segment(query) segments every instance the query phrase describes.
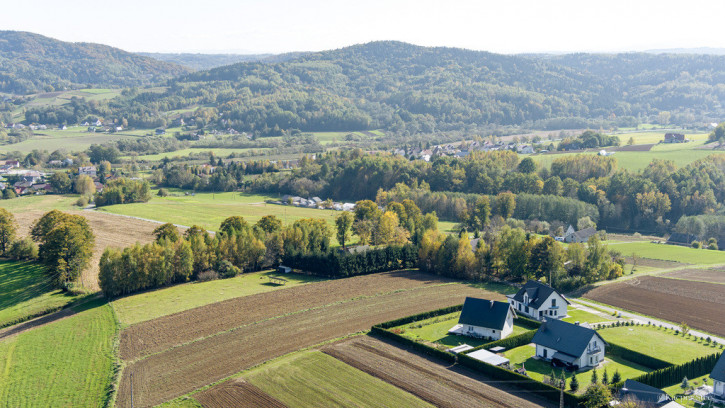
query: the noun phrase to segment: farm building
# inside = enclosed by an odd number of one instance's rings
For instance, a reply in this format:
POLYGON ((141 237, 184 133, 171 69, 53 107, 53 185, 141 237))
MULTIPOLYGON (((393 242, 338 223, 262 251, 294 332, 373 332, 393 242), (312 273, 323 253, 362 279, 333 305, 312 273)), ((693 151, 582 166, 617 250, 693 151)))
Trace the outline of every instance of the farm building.
POLYGON ((483 299, 468 297, 465 300, 463 308, 457 325, 452 328, 448 333, 481 338, 485 338, 497 340, 507 337, 513 330, 513 319, 515 316, 515 312, 509 303, 483 299))
POLYGON ((566 298, 551 287, 538 281, 530 280, 514 295, 509 295, 509 303, 517 313, 526 315, 538 320, 542 320, 545 318, 553 318, 558 319, 566 317, 567 313, 567 306, 569 302, 566 298))
POLYGON ((563 238, 563 242, 570 243, 586 243, 592 235, 595 235, 598 231, 592 227, 584 229, 577 231, 574 230, 573 226, 570 225, 565 234, 563 238))
POLYGON ((698 240, 697 236, 691 234, 679 233, 675 232, 670 235, 666 242, 668 244, 675 245, 679 245, 690 246, 692 242, 698 240))
POLYGON ((687 139, 686 139, 684 134, 676 133, 666 133, 664 139, 664 143, 682 143, 687 142, 687 139))
POLYGON ((634 380, 627 379, 620 391, 620 399, 623 401, 631 401, 641 405, 658 407, 666 404, 670 402, 671 398, 668 394, 661 390, 634 380))
POLYGON ((95 166, 87 166, 83 167, 79 167, 78 172, 79 170, 79 175, 87 175, 93 178, 97 177, 97 170, 95 166))
POLYGON ((713 381, 713 394, 718 397, 725 399, 725 352, 720 357, 713 370, 710 376, 713 381))
POLYGON ((532 340, 536 347, 536 356, 546 361, 550 361, 557 366, 562 366, 573 369, 596 367, 604 359, 605 341, 595 330, 577 324, 573 324, 558 320, 551 319, 545 321, 537 331, 532 340))

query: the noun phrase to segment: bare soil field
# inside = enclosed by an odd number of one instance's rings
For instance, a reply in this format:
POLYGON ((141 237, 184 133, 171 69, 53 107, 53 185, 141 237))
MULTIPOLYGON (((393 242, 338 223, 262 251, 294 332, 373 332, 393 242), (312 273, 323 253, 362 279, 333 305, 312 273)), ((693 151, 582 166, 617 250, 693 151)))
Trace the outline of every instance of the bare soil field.
MULTIPOLYGON (((663 269, 680 267, 689 265, 689 264, 673 261, 662 260, 646 258, 637 257, 636 262, 637 266, 650 267, 658 268, 663 269)), ((631 265, 634 260, 632 257, 625 257, 625 262, 631 265)))
POLYGON ((378 323, 444 307, 461 304, 467 296, 501 296, 463 284, 453 284, 440 286, 426 286, 369 297, 357 297, 347 301, 268 319, 209 337, 168 350, 131 363, 124 369, 117 397, 117 407, 131 407, 129 375, 133 374, 133 390, 135 407, 152 406, 167 401, 276 357, 333 339, 365 330, 378 323))
POLYGON ((449 408, 470 407, 513 408, 548 407, 554 405, 532 397, 527 393, 497 382, 493 385, 487 384, 491 379, 460 366, 448 366, 440 361, 404 350, 391 343, 368 336, 359 336, 324 347, 322 351, 352 366, 405 390, 436 406, 449 408), (524 399, 516 395, 528 398, 524 399))
POLYGON ((725 268, 711 268, 709 269, 686 269, 667 273, 662 276, 694 281, 709 282, 711 283, 725 284, 725 268))
MULTIPOLYGON (((435 286, 453 282, 449 279, 414 271, 398 271, 393 272, 320 282, 297 287, 232 299, 216 303, 130 326, 121 333, 120 356, 125 360, 133 360, 200 338, 266 319, 362 296, 372 296, 378 294, 418 287, 435 286)), ((497 297, 503 299, 502 294, 497 297)))
POLYGON ((684 322, 693 327, 721 336, 725 335, 725 289, 725 285, 711 283, 677 280, 658 277, 646 276, 619 283, 609 284, 600 286, 586 293, 584 297, 600 302, 632 311, 674 322, 684 322))
POLYGON ((627 145, 614 148, 611 148, 611 150, 620 151, 620 152, 625 151, 636 151, 634 152, 650 151, 655 144, 642 144, 638 145, 627 145))
POLYGON ((249 408, 263 407, 274 408, 286 408, 286 405, 276 399, 265 393, 257 387, 243 380, 235 380, 226 382, 217 386, 194 395, 194 398, 205 408, 226 408, 230 407, 249 408))
MULTIPOLYGON (((84 216, 88 221, 96 237, 93 256, 89 263, 89 267, 82 273, 81 280, 84 287, 93 291, 99 290, 98 281, 98 265, 101 256, 106 247, 116 247, 121 248, 135 244, 136 242, 147 243, 153 240, 152 232, 160 224, 134 219, 126 219, 113 215, 92 211, 74 211, 70 213, 84 216)), ((14 214, 19 227, 18 236, 27 236, 33 222, 43 215, 46 211, 30 211, 14 214)))

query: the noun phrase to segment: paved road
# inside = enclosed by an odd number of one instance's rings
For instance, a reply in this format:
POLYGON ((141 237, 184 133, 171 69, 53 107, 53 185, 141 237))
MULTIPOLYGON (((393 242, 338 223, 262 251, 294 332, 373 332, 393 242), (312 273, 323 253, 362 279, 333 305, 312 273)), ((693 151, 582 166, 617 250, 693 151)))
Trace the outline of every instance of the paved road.
MULTIPOLYGON (((570 299, 581 305, 593 307, 609 312, 610 314, 616 311, 622 315, 620 316, 645 324, 649 322, 655 325, 660 325, 667 328, 679 330, 680 325, 653 318, 647 317, 615 308, 591 302, 579 298, 577 299, 570 299)), ((705 338, 709 337, 713 340, 720 344, 725 344, 725 338, 718 337, 713 335, 692 329, 688 332, 693 336, 705 338)))

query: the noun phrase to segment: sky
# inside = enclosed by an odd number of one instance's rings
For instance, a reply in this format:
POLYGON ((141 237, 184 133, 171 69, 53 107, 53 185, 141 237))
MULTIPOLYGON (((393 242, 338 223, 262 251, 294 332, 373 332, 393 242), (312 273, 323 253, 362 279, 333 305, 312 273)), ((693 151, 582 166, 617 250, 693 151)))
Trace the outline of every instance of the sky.
POLYGON ((190 2, 175 0, 24 0, 7 2, 3 6, 3 19, 0 29, 29 31, 66 41, 102 43, 134 52, 254 53, 278 53, 294 51, 318 51, 380 40, 397 40, 425 46, 448 46, 503 53, 553 52, 610 52, 702 47, 725 48, 721 18, 725 13, 725 1, 615 0, 480 0, 476 1, 344 0, 209 0, 190 2))

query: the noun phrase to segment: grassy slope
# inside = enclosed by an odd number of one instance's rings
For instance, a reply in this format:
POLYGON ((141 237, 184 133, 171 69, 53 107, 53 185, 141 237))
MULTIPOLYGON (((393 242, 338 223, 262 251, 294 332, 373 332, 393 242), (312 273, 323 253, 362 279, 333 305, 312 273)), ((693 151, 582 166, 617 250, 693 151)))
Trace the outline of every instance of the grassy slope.
POLYGON ((699 264, 704 265, 725 263, 725 252, 702 249, 697 249, 681 246, 658 244, 647 242, 631 242, 633 243, 611 244, 610 248, 619 251, 625 256, 630 256, 635 253, 638 257, 679 262, 691 264, 699 264))
POLYGON ((414 396, 394 386, 317 351, 299 353, 261 366, 245 374, 244 378, 264 391, 290 407, 329 406, 381 407, 430 407, 430 405, 414 396))
POLYGON ((30 195, 7 200, 1 200, 0 207, 1 207, 13 213, 19 213, 31 211, 49 211, 53 209, 58 209, 62 211, 68 211, 73 209, 78 210, 78 207, 72 205, 77 201, 78 196, 48 195, 30 195))
POLYGON ((233 153, 237 154, 251 151, 260 152, 265 152, 272 149, 266 148, 255 148, 251 149, 247 148, 242 148, 238 149, 232 148, 189 148, 175 151, 149 155, 143 155, 137 156, 137 160, 154 161, 159 161, 166 157, 170 158, 187 156, 192 153, 195 154, 213 152, 218 157, 226 157, 233 153))
POLYGON ((104 211, 190 226, 196 224, 210 230, 216 230, 225 218, 235 215, 243 216, 248 222, 253 223, 265 215, 275 215, 286 224, 301 218, 321 218, 326 220, 331 229, 334 225, 334 219, 340 212, 332 210, 322 210, 270 204, 263 203, 267 199, 279 199, 272 196, 232 193, 198 193, 194 196, 160 197, 155 196, 147 203, 139 203, 118 205, 103 207, 99 211, 104 211))
POLYGON ((599 331, 605 340, 626 347, 635 351, 677 364, 681 364, 692 360, 696 358, 719 352, 720 350, 708 345, 704 344, 702 340, 696 341, 679 335, 675 335, 673 330, 669 330, 646 326, 628 327, 622 326, 603 329, 599 331))
POLYGON ((256 272, 242 275, 234 278, 184 284, 138 294, 118 299, 112 303, 121 324, 128 325, 157 318, 193 308, 237 297, 246 296, 299 285, 320 280, 319 278, 297 274, 287 274, 283 277, 289 281, 283 286, 270 284, 267 276, 277 274, 268 272, 256 272))
POLYGON ((0 260, 0 327, 4 326, 52 311, 57 310, 76 299, 76 297, 66 295, 59 290, 53 288, 44 274, 43 267, 36 263, 0 260))
POLYGON ((114 358, 113 345, 117 327, 110 306, 101 301, 97 301, 89 308, 74 316, 20 334, 15 337, 0 341, 0 406, 17 407, 80 407, 103 406, 112 380, 114 358))

